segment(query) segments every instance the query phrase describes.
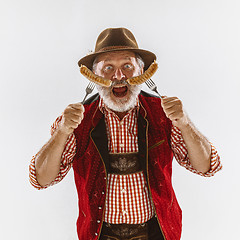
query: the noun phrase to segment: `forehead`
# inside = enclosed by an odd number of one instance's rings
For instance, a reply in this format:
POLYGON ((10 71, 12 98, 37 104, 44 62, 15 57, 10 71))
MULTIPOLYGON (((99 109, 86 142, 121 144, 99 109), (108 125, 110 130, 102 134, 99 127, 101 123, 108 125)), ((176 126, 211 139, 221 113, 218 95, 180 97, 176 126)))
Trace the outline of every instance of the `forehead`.
POLYGON ((130 51, 117 51, 113 52, 105 53, 99 55, 97 58, 97 62, 103 61, 106 62, 111 61, 128 60, 132 60, 130 59, 135 58, 135 53, 130 51))

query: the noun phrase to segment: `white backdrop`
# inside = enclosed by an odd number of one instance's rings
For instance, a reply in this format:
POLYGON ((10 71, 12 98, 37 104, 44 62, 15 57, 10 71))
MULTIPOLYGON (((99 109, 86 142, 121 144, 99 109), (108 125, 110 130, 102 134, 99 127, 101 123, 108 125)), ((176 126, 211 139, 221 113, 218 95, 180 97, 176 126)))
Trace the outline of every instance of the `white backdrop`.
POLYGON ((173 185, 183 212, 182 240, 212 240, 239 239, 240 194, 239 179, 239 106, 240 49, 239 16, 240 4, 238 0, 160 0, 156 1, 126 0, 117 1, 107 0, 94 1, 72 0, 20 0, 1 1, 0 10, 0 98, 1 166, 0 239, 8 240, 19 239, 24 240, 76 240, 77 199, 72 170, 61 183, 41 192, 36 190, 28 183, 28 165, 32 157, 49 138, 50 125, 69 103, 82 101, 88 81, 81 76, 76 62, 89 51, 93 50, 98 34, 107 27, 127 27, 134 33, 141 48, 151 50, 158 56, 159 70, 153 78, 156 82, 161 93, 168 96, 178 96, 183 102, 186 110, 195 124, 216 146, 222 159, 223 169, 212 178, 204 178, 193 174, 178 165, 174 159, 173 166, 173 185))

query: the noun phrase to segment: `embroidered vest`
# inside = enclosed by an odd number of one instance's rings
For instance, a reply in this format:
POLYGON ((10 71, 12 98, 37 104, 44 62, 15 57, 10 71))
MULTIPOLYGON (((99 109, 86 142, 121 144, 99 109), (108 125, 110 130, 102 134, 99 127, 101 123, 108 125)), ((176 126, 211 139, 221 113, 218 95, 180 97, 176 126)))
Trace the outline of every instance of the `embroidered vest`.
MULTIPOLYGON (((168 240, 179 240, 181 236, 182 218, 182 213, 177 201, 172 185, 171 179, 172 171, 172 161, 173 155, 170 147, 171 123, 161 108, 161 100, 153 95, 143 92, 139 95, 140 105, 140 109, 138 119, 138 139, 140 163, 145 175, 149 187, 150 195, 153 201, 159 224, 164 236, 168 240)), ((84 240, 97 240, 100 235, 102 226, 105 203, 107 184, 107 173, 109 170, 109 158, 106 129, 104 117, 98 108, 99 98, 96 94, 84 104, 85 109, 84 118, 82 122, 74 132, 77 140, 77 151, 73 163, 74 175, 79 201, 79 216, 77 222, 77 230, 79 239, 84 240)))

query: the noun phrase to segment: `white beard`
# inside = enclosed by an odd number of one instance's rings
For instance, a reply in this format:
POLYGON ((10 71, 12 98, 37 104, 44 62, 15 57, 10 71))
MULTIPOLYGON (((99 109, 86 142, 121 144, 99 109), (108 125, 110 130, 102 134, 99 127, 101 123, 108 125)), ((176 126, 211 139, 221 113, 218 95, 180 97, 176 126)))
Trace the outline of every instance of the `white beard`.
POLYGON ((111 87, 105 87, 98 85, 96 85, 97 88, 100 96, 103 100, 104 104, 110 109, 116 112, 124 112, 128 111, 133 108, 137 105, 137 102, 138 96, 141 90, 141 85, 130 85, 128 84, 127 86, 130 93, 129 96, 129 98, 117 99, 114 102, 111 98, 111 87))

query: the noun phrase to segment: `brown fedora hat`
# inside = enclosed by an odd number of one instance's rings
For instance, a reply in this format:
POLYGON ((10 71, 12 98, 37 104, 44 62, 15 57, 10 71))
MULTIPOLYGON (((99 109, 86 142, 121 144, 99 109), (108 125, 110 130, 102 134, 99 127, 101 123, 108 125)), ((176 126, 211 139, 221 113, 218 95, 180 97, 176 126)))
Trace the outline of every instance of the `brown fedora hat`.
POLYGON ((141 49, 138 48, 138 45, 136 40, 134 36, 128 29, 124 28, 108 28, 103 31, 100 34, 97 39, 94 53, 92 53, 84 57, 78 61, 78 66, 84 65, 90 69, 92 70, 92 67, 94 60, 99 54, 109 52, 127 50, 132 51, 140 55, 143 60, 145 64, 144 70, 145 69, 146 70, 156 58, 155 54, 149 51, 141 49))

